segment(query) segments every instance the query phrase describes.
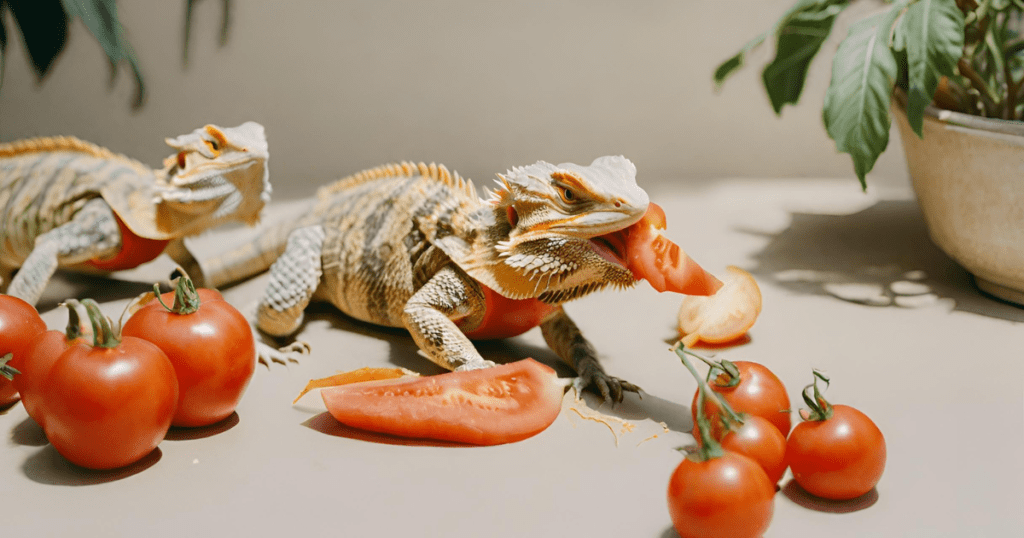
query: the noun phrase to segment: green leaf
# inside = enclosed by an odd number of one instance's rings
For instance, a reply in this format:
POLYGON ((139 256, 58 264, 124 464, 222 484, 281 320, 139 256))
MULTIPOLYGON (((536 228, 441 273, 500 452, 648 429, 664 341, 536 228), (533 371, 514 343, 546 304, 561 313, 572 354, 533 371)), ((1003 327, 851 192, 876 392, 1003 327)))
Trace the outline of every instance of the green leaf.
POLYGON ((140 107, 145 98, 145 88, 138 62, 133 49, 125 37, 123 28, 118 18, 115 0, 60 0, 69 16, 73 19, 79 17, 101 45, 110 61, 115 73, 117 65, 122 61, 127 61, 136 79, 137 89, 133 107, 140 107))
MULTIPOLYGON (((188 66, 188 56, 191 37, 193 14, 195 4, 200 0, 186 0, 183 54, 183 65, 188 66)), ((222 16, 219 39, 219 45, 224 46, 227 41, 230 26, 231 6, 231 0, 221 0, 222 8, 222 16)))
POLYGON ((43 79, 66 44, 67 17, 59 0, 6 0, 7 5, 21 31, 25 46, 39 81, 43 79))
POLYGON ((836 142, 837 150, 851 154, 856 173, 863 188, 867 188, 865 177, 887 145, 890 126, 889 105, 897 73, 896 60, 888 45, 893 17, 879 14, 852 25, 847 36, 839 46, 833 61, 832 78, 825 97, 823 118, 828 134, 836 142))
POLYGON ((955 77, 957 63, 963 53, 964 39, 964 17, 954 0, 919 0, 907 9, 896 28, 899 43, 906 47, 908 78, 908 97, 907 110, 908 122, 918 136, 922 136, 924 110, 932 101, 941 76, 955 77))
POLYGON ((737 54, 720 64, 714 73, 714 80, 717 85, 722 85, 727 77, 744 64, 745 56, 753 49, 761 45, 769 33, 765 32, 748 42, 737 54))
POLYGON ((764 85, 776 114, 780 113, 783 106, 787 104, 795 104, 799 98, 805 83, 809 65, 830 33, 837 15, 848 6, 847 0, 803 0, 780 19, 775 31, 777 36, 776 55, 772 62, 767 65, 762 74, 764 85))

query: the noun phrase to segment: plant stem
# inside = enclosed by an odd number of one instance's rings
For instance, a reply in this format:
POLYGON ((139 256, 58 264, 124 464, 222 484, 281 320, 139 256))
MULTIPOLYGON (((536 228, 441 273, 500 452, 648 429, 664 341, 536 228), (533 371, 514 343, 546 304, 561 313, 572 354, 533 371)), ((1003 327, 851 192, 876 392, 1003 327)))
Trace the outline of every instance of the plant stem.
POLYGON ((996 103, 998 99, 988 85, 973 68, 965 58, 961 58, 958 62, 958 68, 961 74, 967 78, 975 89, 979 92, 987 116, 992 116, 998 107, 996 103))

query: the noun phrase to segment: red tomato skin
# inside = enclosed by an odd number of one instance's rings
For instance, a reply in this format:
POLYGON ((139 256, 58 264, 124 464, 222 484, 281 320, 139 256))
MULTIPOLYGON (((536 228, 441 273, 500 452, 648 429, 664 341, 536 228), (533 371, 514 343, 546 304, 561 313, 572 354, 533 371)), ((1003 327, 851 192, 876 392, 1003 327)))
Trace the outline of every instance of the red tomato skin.
POLYGON ((463 332, 470 339, 478 340, 508 338, 520 335, 538 325, 549 314, 554 311, 557 307, 542 302, 535 298, 527 299, 510 299, 485 286, 481 285, 485 300, 485 312, 484 317, 479 326, 470 331, 463 332))
MULTIPOLYGON (((47 329, 46 325, 33 306, 21 299, 12 296, 0 294, 0 358, 12 352, 12 365, 17 369, 16 363, 23 347, 32 342, 36 337, 47 329)), ((0 376, 0 408, 5 408, 18 400, 18 392, 13 382, 0 376)))
POLYGON ((744 455, 756 461, 763 468, 771 484, 777 484, 784 474, 787 467, 786 458, 787 439, 776 427, 764 418, 754 415, 750 415, 744 418, 744 424, 737 429, 725 433, 721 440, 722 449, 744 455))
POLYGON ((753 538, 762 536, 767 529, 773 516, 775 488, 759 464, 745 456, 727 451, 722 457, 700 462, 684 459, 671 475, 667 495, 669 512, 675 529, 682 538, 753 538))
POLYGON ((123 467, 139 460, 150 453, 164 437, 170 426, 177 402, 178 390, 173 367, 165 355, 152 343, 133 337, 123 337, 121 343, 113 348, 94 347, 77 343, 59 357, 52 368, 41 393, 46 402, 44 432, 56 450, 74 464, 90 469, 103 470, 123 467))
POLYGON ((120 217, 115 215, 121 236, 122 247, 113 257, 102 259, 92 259, 85 263, 103 271, 114 271, 131 269, 157 258, 165 249, 169 241, 150 239, 139 236, 130 230, 120 217))
MULTIPOLYGON (((154 301, 139 310, 123 325, 122 334, 150 341, 165 353, 174 367, 179 385, 179 399, 172 425, 179 427, 195 427, 206 426, 221 421, 233 413, 241 399, 255 371, 256 355, 255 343, 250 325, 243 315, 215 291, 200 289, 200 309, 192 314, 175 314, 154 301)), ((173 293, 163 299, 170 305, 173 300, 173 293)))
POLYGON ((844 405, 833 405, 833 416, 823 421, 803 421, 794 428, 787 442, 787 460, 796 482, 808 492, 818 497, 835 500, 853 499, 869 492, 878 482, 883 474, 886 458, 886 448, 883 435, 871 419, 857 409, 844 405))
POLYGON ((14 385, 21 397, 22 403, 30 417, 42 426, 45 420, 45 403, 41 397, 41 392, 51 369, 61 354, 77 344, 89 344, 88 338, 79 338, 69 341, 64 331, 56 330, 49 330, 38 335, 35 340, 23 348, 21 354, 11 363, 22 373, 14 377, 14 385))
POLYGON ((531 359, 524 359, 514 363, 476 370, 446 373, 434 376, 363 382, 322 389, 321 394, 329 411, 339 422, 356 428, 410 438, 431 439, 479 445, 494 445, 519 441, 540 433, 554 421, 560 411, 563 389, 558 383, 554 370, 531 359))
MULTIPOLYGON (((767 368, 759 363, 743 361, 734 361, 740 373, 740 382, 732 387, 722 387, 713 382, 709 383, 710 387, 738 413, 760 416, 766 419, 778 428, 784 437, 790 432, 791 422, 790 401, 785 387, 776 375, 767 368)), ((715 433, 715 438, 719 439, 723 432, 718 417, 719 410, 716 405, 710 402, 705 407, 705 413, 711 420, 715 433)), ((691 405, 691 414, 696 425, 696 404, 697 392, 695 392, 691 405)))

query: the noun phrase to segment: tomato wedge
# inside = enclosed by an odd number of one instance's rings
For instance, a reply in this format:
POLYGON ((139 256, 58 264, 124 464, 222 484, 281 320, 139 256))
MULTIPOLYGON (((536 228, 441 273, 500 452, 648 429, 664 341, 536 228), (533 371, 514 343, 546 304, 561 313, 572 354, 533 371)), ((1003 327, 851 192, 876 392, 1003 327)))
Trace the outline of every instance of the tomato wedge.
POLYGON ((563 392, 554 370, 531 359, 524 359, 510 364, 475 370, 448 373, 426 377, 414 377, 363 382, 322 389, 321 394, 329 412, 341 423, 361 429, 411 438, 431 439, 479 445, 492 445, 516 442, 533 436, 547 428, 559 414, 563 392))
POLYGON ((650 203, 646 212, 641 220, 622 231, 600 237, 609 244, 618 246, 624 244, 626 266, 637 280, 647 280, 653 288, 660 292, 668 291, 690 295, 711 296, 722 286, 722 282, 702 268, 677 245, 664 236, 660 231, 666 228, 666 219, 663 209, 655 203, 650 203))
POLYGON ((729 274, 726 278, 723 287, 709 297, 687 297, 683 299, 678 315, 678 328, 684 345, 692 347, 701 342, 709 344, 726 344, 741 341, 758 318, 762 308, 762 297, 758 284, 750 273, 734 266, 728 266, 727 270, 729 274))

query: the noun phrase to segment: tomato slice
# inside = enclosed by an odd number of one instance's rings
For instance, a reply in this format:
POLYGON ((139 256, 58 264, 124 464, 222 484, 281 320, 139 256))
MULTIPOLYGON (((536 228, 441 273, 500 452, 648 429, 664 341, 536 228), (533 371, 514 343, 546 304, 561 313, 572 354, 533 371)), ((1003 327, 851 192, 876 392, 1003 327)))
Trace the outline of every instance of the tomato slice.
POLYGON ((751 274, 735 266, 727 267, 728 275, 722 288, 710 297, 688 297, 683 299, 678 315, 678 328, 684 345, 692 347, 701 342, 709 344, 726 344, 740 341, 754 324, 762 309, 762 297, 758 284, 751 274))
POLYGON ((683 294, 705 296, 714 294, 723 284, 718 279, 706 271, 691 258, 677 245, 664 236, 660 231, 666 228, 666 219, 663 209, 655 203, 650 203, 646 212, 641 220, 622 231, 600 237, 608 244, 614 246, 621 246, 625 253, 626 266, 637 280, 646 280, 659 292, 669 291, 683 294))
POLYGON ((411 438, 423 438, 479 445, 492 445, 515 442, 528 438, 546 429, 559 414, 563 392, 554 370, 531 359, 525 359, 510 364, 475 370, 448 373, 426 377, 415 377, 363 382, 322 389, 321 394, 329 412, 341 423, 361 429, 411 438))

